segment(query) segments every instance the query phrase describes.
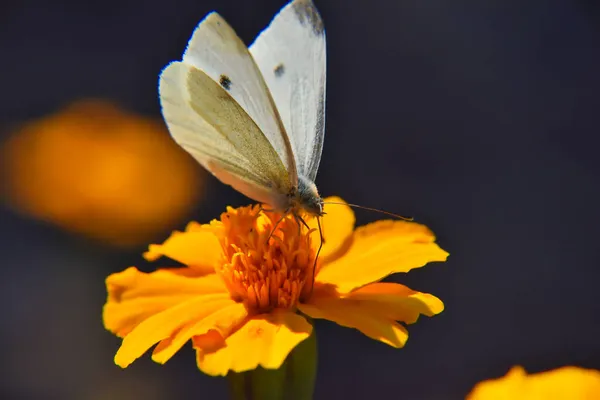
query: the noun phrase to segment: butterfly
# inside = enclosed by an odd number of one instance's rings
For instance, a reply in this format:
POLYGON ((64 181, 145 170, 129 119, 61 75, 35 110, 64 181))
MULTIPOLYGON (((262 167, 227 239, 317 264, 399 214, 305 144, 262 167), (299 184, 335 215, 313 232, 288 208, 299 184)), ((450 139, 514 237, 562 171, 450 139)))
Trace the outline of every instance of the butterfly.
POLYGON ((285 215, 290 214, 306 225, 300 214, 305 213, 319 217, 323 215, 323 201, 314 183, 320 162, 324 137, 325 118, 326 44, 324 25, 318 11, 311 0, 294 0, 282 8, 266 29, 261 32, 250 47, 246 46, 227 22, 216 12, 209 13, 195 29, 181 60, 172 62, 161 72, 159 83, 159 95, 164 119, 171 135, 176 142, 217 178, 253 200, 267 204, 285 215))

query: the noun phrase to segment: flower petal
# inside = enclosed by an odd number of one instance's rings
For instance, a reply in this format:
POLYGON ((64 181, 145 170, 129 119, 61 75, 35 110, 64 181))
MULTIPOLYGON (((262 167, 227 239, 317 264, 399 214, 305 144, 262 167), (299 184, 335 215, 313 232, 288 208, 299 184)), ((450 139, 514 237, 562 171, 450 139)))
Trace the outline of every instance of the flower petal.
POLYGON ((377 315, 390 319, 410 324, 416 322, 420 314, 428 316, 432 316, 443 311, 444 305, 441 300, 430 294, 414 291, 403 285, 394 283, 373 283, 360 288, 345 296, 344 299, 356 302, 359 307, 366 313, 377 315))
POLYGON ((312 298, 310 304, 299 304, 298 307, 300 311, 313 318, 330 320, 342 326, 357 329, 369 337, 397 348, 403 347, 408 338, 408 333, 405 328, 393 320, 377 314, 371 314, 366 310, 361 308, 360 304, 354 301, 345 299, 332 297, 326 298, 317 296, 312 298))
MULTIPOLYGON (((355 220, 354 214, 350 207, 346 205, 345 201, 338 197, 328 197, 323 200, 327 202, 343 203, 341 204, 332 204, 323 206, 326 213, 322 218, 321 225, 324 241, 323 246, 319 255, 319 259, 321 264, 325 263, 329 260, 339 255, 344 249, 344 245, 352 236, 355 220)), ((313 234, 313 245, 318 246, 321 238, 318 235, 318 224, 316 218, 312 218, 306 222, 311 229, 316 229, 317 233, 313 234)))
POLYGON ((162 364, 169 360, 185 343, 195 336, 201 336, 206 334, 210 331, 219 333, 222 337, 226 337, 247 318, 248 312, 244 304, 235 302, 231 299, 228 303, 224 303, 221 308, 216 308, 209 310, 207 314, 197 322, 189 324, 183 327, 173 335, 167 339, 162 340, 153 352, 152 357, 154 361, 162 364))
POLYGON ((143 354, 152 346, 162 340, 168 338, 187 324, 196 322, 228 306, 233 302, 230 298, 228 293, 220 293, 197 296, 173 307, 167 309, 146 319, 134 328, 130 333, 126 335, 115 357, 115 363, 124 368, 126 367, 143 354))
POLYGON ((600 398, 600 371, 571 366, 567 366, 552 370, 528 375, 523 367, 515 366, 503 377, 496 379, 488 380, 478 383, 467 396, 467 400, 525 399, 553 399, 588 400, 600 398))
POLYGON ((205 274, 214 273, 215 267, 220 261, 222 257, 222 249, 217 237, 211 229, 201 229, 205 227, 198 224, 190 224, 186 232, 175 231, 162 245, 156 244, 150 245, 148 251, 144 253, 144 257, 150 261, 154 261, 162 256, 165 256, 182 263, 188 266, 202 275, 205 274))
POLYGON ((220 277, 215 274, 202 277, 187 277, 188 268, 162 269, 149 274, 138 271, 135 267, 130 267, 124 271, 110 275, 106 280, 108 298, 103 310, 104 326, 109 330, 121 337, 125 336, 142 321, 151 316, 199 295, 215 293, 228 293, 220 277))
POLYGON ((312 331, 312 325, 303 317, 288 311, 277 311, 272 314, 264 314, 250 320, 225 340, 225 346, 216 349, 197 348, 197 360, 198 366, 204 373, 215 376, 219 375, 224 376, 230 371, 239 372, 251 370, 261 366, 268 369, 276 369, 281 366, 293 348, 299 343, 309 337, 312 331))
POLYGON ((338 258, 323 266, 316 277, 316 281, 320 283, 335 285, 340 293, 347 293, 358 287, 380 280, 391 274, 401 272, 407 272, 414 268, 422 267, 429 262, 446 260, 448 253, 440 248, 435 242, 435 237, 426 226, 415 223, 403 221, 380 221, 359 228, 354 232, 353 241, 349 249, 342 257, 338 258))
POLYGON ((202 335, 199 335, 192 337, 192 344, 195 349, 201 349, 207 352, 212 352, 217 350, 225 346, 225 339, 220 333, 215 330, 209 330, 208 332, 202 335))

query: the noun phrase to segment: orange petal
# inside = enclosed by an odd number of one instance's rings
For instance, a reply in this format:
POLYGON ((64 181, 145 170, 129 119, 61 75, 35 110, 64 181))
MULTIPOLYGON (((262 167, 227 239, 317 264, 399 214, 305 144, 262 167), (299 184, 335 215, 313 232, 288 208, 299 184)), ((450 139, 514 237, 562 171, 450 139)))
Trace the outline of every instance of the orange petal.
POLYGON ((230 301, 219 308, 210 309, 206 315, 196 323, 189 324, 183 327, 169 338, 160 342, 153 352, 152 357, 154 361, 162 364, 169 360, 188 340, 195 336, 201 336, 207 334, 209 331, 218 333, 222 337, 226 337, 245 320, 248 315, 246 307, 241 303, 230 301))
MULTIPOLYGON (((321 220, 321 224, 324 240, 323 246, 319 255, 320 264, 322 264, 340 254, 344 249, 344 245, 352 236, 355 220, 354 214, 350 207, 346 205, 345 201, 338 197, 328 197, 323 200, 329 202, 344 203, 340 205, 336 204, 325 205, 324 210, 326 213, 321 220)), ((318 225, 316 218, 312 218, 306 222, 311 229, 317 230, 312 236, 314 245, 318 246, 320 242, 320 238, 318 234, 318 225)))
POLYGON ((220 277, 215 274, 202 277, 185 277, 188 268, 164 269, 149 273, 140 272, 132 266, 124 271, 110 275, 106 280, 108 298, 103 310, 104 326, 122 338, 141 322, 151 316, 199 295, 215 293, 228 293, 220 277))
POLYGON ((342 293, 347 293, 358 287, 381 280, 392 273, 407 272, 414 268, 422 267, 429 262, 446 260, 448 253, 440 248, 435 242, 435 237, 427 227, 416 223, 401 221, 380 221, 359 228, 354 232, 353 241, 349 249, 342 257, 338 258, 323 266, 316 277, 316 282, 338 286, 337 290, 342 293))
POLYGON ((268 369, 276 369, 281 366, 293 348, 302 341, 309 337, 312 331, 312 326, 303 317, 288 311, 276 311, 275 313, 262 315, 250 320, 225 340, 225 346, 213 351, 202 348, 197 348, 197 360, 198 366, 204 373, 215 376, 219 375, 224 376, 230 371, 239 372, 251 370, 261 366, 268 369))
POLYGON ((405 328, 393 320, 377 314, 370 313, 357 302, 345 299, 337 298, 321 298, 317 296, 311 299, 311 304, 299 304, 298 307, 300 311, 313 318, 330 320, 342 326, 357 329, 369 337, 397 348, 403 347, 408 338, 408 333, 405 328))
POLYGON ((223 255, 221 247, 217 237, 211 229, 201 229, 205 227, 198 224, 190 224, 186 232, 175 231, 162 245, 154 244, 149 246, 149 250, 143 254, 148 261, 153 261, 163 256, 167 257, 182 263, 192 268, 200 274, 205 274, 214 273, 215 267, 221 260, 223 255))
POLYGON ((366 313, 379 315, 392 320, 399 321, 410 324, 416 322, 420 314, 428 316, 432 316, 443 311, 444 305, 441 300, 430 294, 414 291, 403 285, 394 283, 373 283, 360 288, 343 297, 345 300, 354 301, 366 313))
POLYGON ((120 348, 115 356, 115 363, 124 368, 130 364, 144 353, 152 346, 162 340, 169 338, 177 331, 185 327, 187 324, 194 323, 214 313, 219 310, 227 307, 234 303, 230 298, 228 293, 221 293, 217 294, 200 295, 186 301, 152 316, 142 322, 138 325, 124 338, 120 348))
POLYGON ((225 339, 220 333, 215 330, 209 330, 208 332, 202 335, 199 335, 192 337, 192 344, 195 349, 201 349, 206 352, 213 352, 225 346, 225 339))

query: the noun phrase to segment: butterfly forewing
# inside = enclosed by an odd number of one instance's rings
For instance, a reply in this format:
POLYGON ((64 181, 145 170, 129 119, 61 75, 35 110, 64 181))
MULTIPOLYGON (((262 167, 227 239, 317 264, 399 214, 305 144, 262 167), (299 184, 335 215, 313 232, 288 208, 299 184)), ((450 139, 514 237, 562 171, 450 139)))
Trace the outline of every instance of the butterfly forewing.
POLYGON ((249 49, 261 71, 277 107, 292 145, 298 173, 313 181, 315 180, 321 156, 324 136, 325 110, 326 60, 325 32, 322 20, 314 4, 309 0, 295 0, 283 8, 270 24, 258 37, 249 49))
POLYGON ((219 179, 245 195, 257 201, 273 204, 281 201, 282 193, 290 189, 276 185, 290 185, 286 170, 281 160, 267 139, 254 122, 228 94, 225 90, 200 70, 183 62, 173 62, 163 70, 160 77, 159 92, 163 115, 171 134, 176 142, 219 179))
POLYGON ((241 107, 254 122, 267 138, 287 169, 291 186, 297 186, 296 168, 292 148, 283 124, 261 73, 249 52, 247 47, 222 17, 213 11, 198 26, 194 32, 183 57, 183 62, 201 70, 221 86, 241 107))

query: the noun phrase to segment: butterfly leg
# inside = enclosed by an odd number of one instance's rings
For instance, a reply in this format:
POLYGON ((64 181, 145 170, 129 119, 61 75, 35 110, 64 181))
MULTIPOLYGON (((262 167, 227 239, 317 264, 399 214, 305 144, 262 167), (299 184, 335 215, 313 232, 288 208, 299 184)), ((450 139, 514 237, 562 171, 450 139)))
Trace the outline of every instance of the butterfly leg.
POLYGON ((307 231, 310 231, 310 227, 308 225, 302 217, 296 214, 293 214, 293 215, 298 227, 298 235, 300 235, 301 231, 301 226, 300 224, 304 225, 307 229, 307 231))
POLYGON ((277 210, 274 209, 268 209, 264 208, 261 204, 260 206, 260 211, 264 213, 265 212, 273 212, 277 210))
POLYGON ((286 209, 279 220, 278 220, 273 228, 270 233, 267 239, 267 244, 271 238, 276 230, 278 226, 284 218, 285 218, 289 211, 289 209, 287 209, 287 211, 286 209))

